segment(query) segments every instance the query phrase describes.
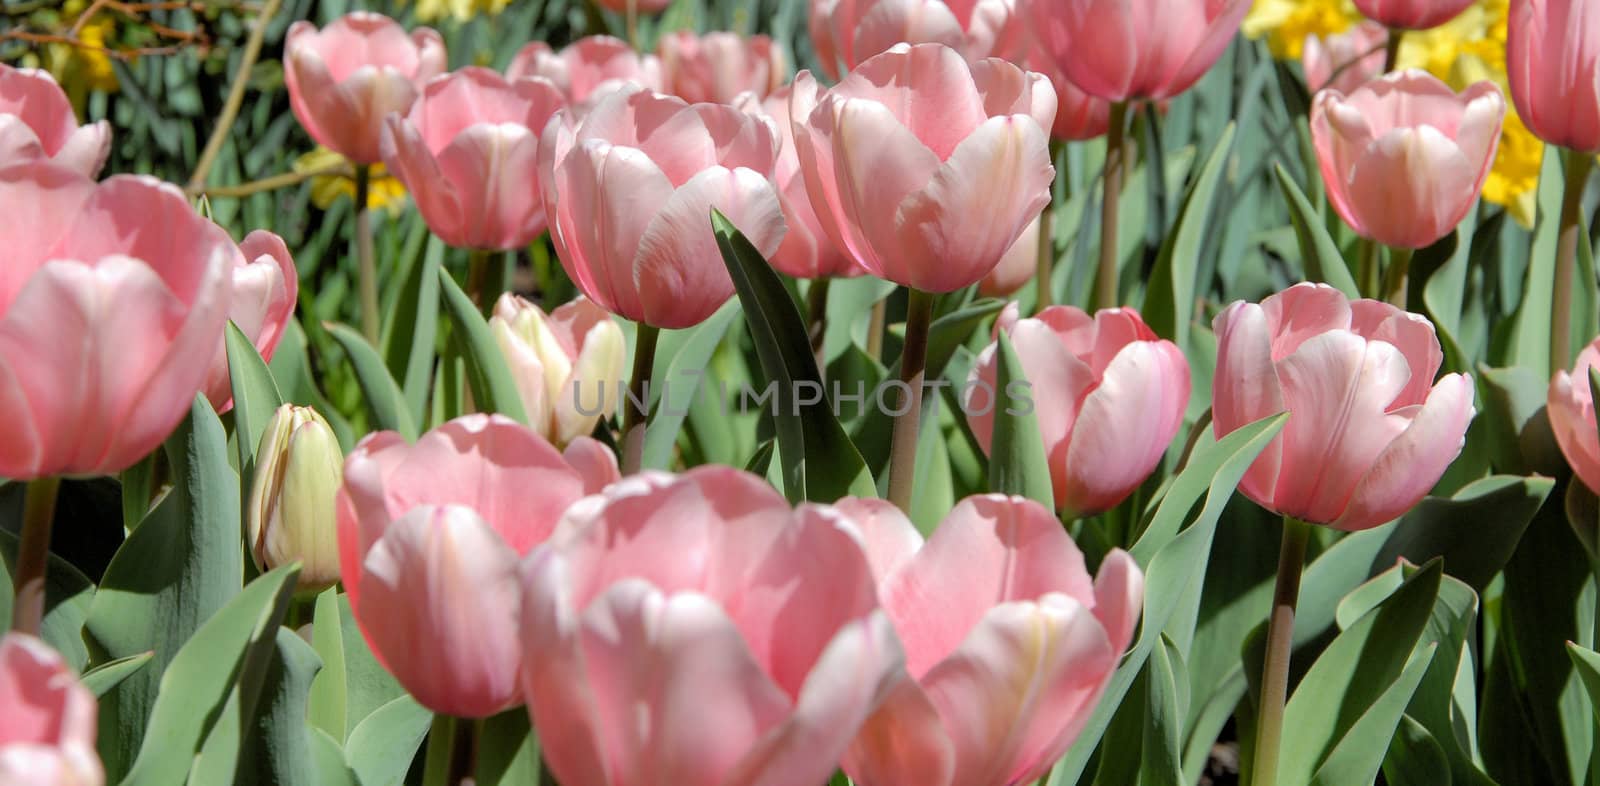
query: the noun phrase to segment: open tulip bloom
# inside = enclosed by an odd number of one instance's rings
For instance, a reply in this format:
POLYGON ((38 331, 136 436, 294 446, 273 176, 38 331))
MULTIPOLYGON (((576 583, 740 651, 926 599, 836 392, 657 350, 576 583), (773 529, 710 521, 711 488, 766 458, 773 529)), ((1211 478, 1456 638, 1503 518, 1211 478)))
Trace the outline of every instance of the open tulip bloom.
POLYGON ((384 4, 398 16, 326 3, 48 2, 0 5, 0 786, 492 786, 1177 786, 1598 786, 1600 534, 1600 281, 1591 252, 1600 144, 1600 0, 587 0, 562 4, 436 0, 384 4))

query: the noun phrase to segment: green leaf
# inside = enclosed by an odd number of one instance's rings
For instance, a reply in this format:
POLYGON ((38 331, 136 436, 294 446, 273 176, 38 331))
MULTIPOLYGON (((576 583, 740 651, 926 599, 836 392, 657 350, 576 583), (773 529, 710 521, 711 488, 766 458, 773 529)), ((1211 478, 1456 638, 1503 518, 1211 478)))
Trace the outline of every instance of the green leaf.
POLYGON ((357 726, 396 698, 406 695, 404 688, 378 662, 369 648, 352 612, 347 595, 340 595, 338 599, 339 611, 338 622, 345 667, 345 730, 340 736, 348 747, 350 736, 357 726))
POLYGON ((384 705, 358 724, 351 734, 345 752, 347 762, 362 786, 399 786, 403 781, 416 753, 432 722, 433 714, 409 696, 401 696, 384 705))
POLYGON ((1394 738, 1390 743, 1382 768, 1385 779, 1390 786, 1450 786, 1453 782, 1448 761, 1442 747, 1424 725, 1407 715, 1402 717, 1394 738))
POLYGON ((100 701, 100 749, 109 779, 115 781, 128 771, 146 736, 146 720, 157 707, 164 674, 185 643, 239 594, 243 567, 239 481, 229 462, 227 440, 221 424, 203 396, 197 396, 187 419, 165 444, 174 487, 127 539, 110 562, 89 611, 84 634, 101 661, 154 651, 153 662, 115 687, 100 701))
POLYGON ((109 661, 83 674, 82 682, 97 697, 103 696, 122 681, 146 665, 153 658, 154 652, 146 652, 109 661))
POLYGON ((1351 299, 1361 297, 1356 283, 1337 245, 1329 234, 1320 214, 1314 209, 1282 165, 1274 165, 1278 184, 1288 205, 1291 219, 1300 246, 1305 274, 1309 280, 1332 285, 1351 299))
MULTIPOLYGON (((962 347, 988 318, 1002 310, 1006 301, 995 299, 984 299, 968 304, 935 319, 930 326, 925 368, 927 378, 932 379, 940 377, 958 348, 962 347)), ((899 366, 898 360, 891 369, 891 376, 898 378, 899 366)))
POLYGON ((225 332, 227 359, 232 388, 232 395, 241 482, 247 486, 254 476, 255 455, 266 426, 276 411, 284 402, 269 369, 251 342, 230 319, 225 332))
POLYGON ((1163 243, 1150 279, 1141 311, 1152 330, 1182 347, 1186 346, 1190 324, 1193 319, 1196 281, 1203 244, 1208 233, 1217 229, 1210 219, 1215 205, 1214 196, 1226 163, 1230 160, 1235 127, 1230 123, 1186 195, 1178 218, 1163 243))
POLYGON ((1542 376, 1551 366, 1551 311, 1554 294, 1556 256, 1564 177, 1560 160, 1560 149, 1554 146, 1546 146, 1539 178, 1538 197, 1538 219, 1530 251, 1521 301, 1511 318, 1509 355, 1506 364, 1536 370, 1542 376))
POLYGON ((382 359, 361 334, 348 326, 330 322, 327 327, 330 334, 344 349, 353 369, 375 423, 381 429, 399 432, 408 442, 414 442, 419 435, 406 398, 391 376, 382 359))
POLYGON ((481 721, 477 743, 476 786, 533 786, 539 783, 540 773, 539 746, 531 728, 527 709, 520 706, 481 721))
POLYGON ((1175 643, 1163 633, 1160 646, 1153 648, 1148 673, 1146 713, 1140 759, 1140 786, 1180 786, 1184 783, 1182 768, 1182 732, 1188 704, 1188 683, 1183 655, 1175 643))
MULTIPOLYGON (((91 658, 83 638, 83 630, 95 592, 94 583, 74 566, 54 553, 49 553, 45 575, 45 613, 41 623, 39 637, 56 649, 74 670, 82 671, 91 658)), ((6 560, 15 565, 18 537, 9 530, 0 529, 0 580, 5 581, 0 593, 4 600, 0 607, 0 621, 9 629, 11 621, 12 578, 6 568, 6 560)), ((64 521, 59 507, 57 511, 57 527, 64 521)), ((71 488, 64 484, 62 490, 71 488)))
POLYGON ((486 322, 476 306, 450 275, 448 271, 441 268, 438 273, 444 304, 454 327, 453 335, 466 366, 466 378, 476 404, 480 411, 502 414, 523 423, 527 423, 527 416, 510 372, 486 322))
POLYGON ((743 467, 747 471, 762 476, 766 476, 776 449, 776 441, 770 439, 762 442, 743 467))
POLYGON ((241 675, 249 671, 245 664, 273 651, 278 629, 293 592, 299 568, 288 566, 266 573, 246 587, 196 631, 193 637, 174 655, 159 679, 159 688, 141 748, 121 786, 164 786, 184 782, 209 733, 220 723, 239 723, 238 716, 220 712, 230 701, 241 675))
POLYGON ((253 647, 246 657, 227 707, 209 734, 192 771, 188 786, 249 786, 253 784, 313 783, 317 767, 312 734, 314 729, 306 724, 305 711, 311 683, 322 663, 312 648, 293 631, 277 625, 263 635, 271 640, 271 646, 253 647))
POLYGON ((312 644, 323 665, 312 682, 308 699, 308 719, 312 726, 323 731, 336 743, 343 743, 347 729, 346 710, 346 676, 343 631, 337 587, 331 587, 318 595, 315 604, 312 628, 312 644))
MULTIPOLYGON (((1354 723, 1323 761, 1310 782, 1315 786, 1342 786, 1373 781, 1381 767, 1390 743, 1407 705, 1432 661, 1436 645, 1430 645, 1412 656, 1399 677, 1390 684, 1354 723)), ((1448 781, 1448 768, 1439 773, 1448 781)))
POLYGON ((654 410, 646 431, 642 466, 651 469, 669 469, 673 452, 693 400, 698 396, 711 395, 707 390, 707 368, 716 349, 739 314, 739 305, 730 301, 704 322, 692 329, 668 362, 665 375, 656 378, 665 383, 657 386, 664 397, 654 410))
POLYGON ((425 418, 435 356, 439 314, 439 272, 445 250, 444 242, 435 236, 430 236, 426 251, 421 260, 411 266, 398 293, 397 301, 389 312, 384 331, 383 352, 386 367, 393 378, 399 379, 413 423, 421 423, 425 418))
POLYGON ((715 209, 710 220, 725 263, 732 278, 766 376, 776 386, 778 450, 783 462, 785 492, 792 501, 832 502, 844 496, 876 496, 873 481, 863 459, 830 408, 803 319, 777 274, 737 228, 715 209), (802 385, 815 392, 817 402, 802 402, 799 396, 802 385))
POLYGON ((1447 499, 1428 497, 1400 519, 1373 562, 1373 566, 1392 565, 1396 558, 1402 557, 1419 564, 1435 557, 1443 557, 1445 571, 1481 592, 1511 557, 1528 525, 1550 494, 1555 481, 1542 477, 1491 476, 1471 483, 1447 499))
MULTIPOLYGON (((1334 761, 1334 774, 1355 775, 1368 766, 1374 775, 1380 766, 1387 744, 1371 745, 1372 728, 1382 729, 1382 740, 1387 741, 1428 663, 1414 664, 1411 659, 1437 598, 1442 574, 1442 561, 1433 560, 1406 580, 1383 602, 1337 636, 1301 680, 1285 707, 1283 725, 1294 732, 1284 736, 1278 775, 1282 783, 1310 783, 1323 767, 1334 761), (1337 750, 1353 736, 1367 741, 1356 750, 1337 750), (1408 684, 1397 704, 1389 688, 1408 684)), ((1328 783, 1362 783, 1371 781, 1371 774, 1355 779, 1328 783)))
POLYGON ((328 735, 320 729, 312 728, 310 732, 312 743, 312 765, 316 774, 313 783, 317 786, 361 786, 346 762, 343 749, 328 735))
POLYGON ((998 338, 996 354, 996 380, 993 398, 993 432, 989 462, 989 491, 1022 496, 1035 500, 1051 510, 1055 509, 1054 493, 1047 456, 1034 410, 1037 404, 1030 395, 1027 408, 1016 407, 1008 392, 1015 383, 1030 387, 1020 358, 1008 336, 1002 331, 998 338))

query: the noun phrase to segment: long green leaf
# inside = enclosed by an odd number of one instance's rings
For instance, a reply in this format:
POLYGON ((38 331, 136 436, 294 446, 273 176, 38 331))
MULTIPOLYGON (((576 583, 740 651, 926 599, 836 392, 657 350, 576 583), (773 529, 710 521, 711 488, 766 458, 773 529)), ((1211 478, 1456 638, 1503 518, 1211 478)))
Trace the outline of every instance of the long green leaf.
POLYGON ((668 469, 672 454, 693 400, 698 397, 714 395, 708 392, 707 368, 716 349, 739 314, 738 304, 731 302, 725 305, 704 322, 694 328, 672 356, 666 368, 666 376, 658 378, 663 397, 652 414, 646 434, 642 464, 647 469, 668 469))
POLYGON ((263 431, 275 412, 283 404, 283 399, 268 367, 249 340, 230 319, 226 327, 226 350, 232 389, 233 407, 241 479, 247 485, 253 477, 255 456, 263 431))
POLYGON ((1281 165, 1275 165, 1275 173, 1279 186, 1288 205, 1292 223, 1300 246, 1305 273, 1308 279, 1332 285, 1350 298, 1357 298, 1361 294, 1337 245, 1329 234, 1319 215, 1293 180, 1281 165))
POLYGON ((1002 332, 997 339, 995 392, 990 404, 993 408, 993 431, 989 461, 989 491, 1022 496, 1035 500, 1051 510, 1055 508, 1054 492, 1047 455, 1033 408, 1041 403, 1029 396, 1030 406, 1023 408, 1015 406, 1009 392, 1014 384, 1029 385, 1020 359, 1007 335, 1002 332))
POLYGON ((347 695, 345 659, 339 598, 337 587, 332 587, 319 594, 315 603, 312 632, 312 644, 323 666, 312 681, 308 698, 308 719, 312 726, 321 730, 337 743, 343 743, 347 730, 346 709, 347 695))
POLYGON ((1196 281, 1202 248, 1207 234, 1216 230, 1210 219, 1215 206, 1214 196, 1223 171, 1231 157, 1235 127, 1229 124, 1184 199, 1179 217, 1163 244, 1150 280, 1141 312, 1156 333, 1175 342, 1180 347, 1186 346, 1195 300, 1196 281))
POLYGON ((383 360, 360 333, 346 325, 331 323, 326 326, 329 332, 345 351, 375 422, 379 428, 398 432, 408 441, 415 441, 419 435, 404 394, 391 376, 383 360))
POLYGON ((389 315, 384 331, 383 353, 389 373, 400 381, 414 424, 424 421, 435 356, 439 314, 439 274, 445 250, 443 241, 431 235, 425 254, 411 268, 400 289, 397 301, 389 315))
POLYGON ((384 705, 356 726, 351 734, 345 751, 348 764, 363 786, 398 786, 402 783, 416 753, 432 722, 433 714, 409 696, 401 696, 384 705))
POLYGON ((154 652, 146 652, 110 661, 83 674, 82 683, 98 697, 103 696, 123 680, 145 666, 153 657, 154 652))
POLYGON ((452 320, 455 340, 465 361, 467 381, 479 411, 499 413, 526 424, 527 416, 508 367, 481 313, 447 271, 441 268, 438 273, 445 309, 452 320))

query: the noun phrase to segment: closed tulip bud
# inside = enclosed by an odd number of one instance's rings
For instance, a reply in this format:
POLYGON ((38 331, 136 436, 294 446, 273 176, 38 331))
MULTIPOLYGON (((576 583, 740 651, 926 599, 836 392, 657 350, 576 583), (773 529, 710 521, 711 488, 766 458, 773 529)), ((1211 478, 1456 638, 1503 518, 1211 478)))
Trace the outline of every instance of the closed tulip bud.
POLYGON ((42 159, 92 178, 96 176, 105 163, 111 144, 110 124, 103 120, 80 126, 67 95, 48 72, 29 68, 16 68, 0 63, 0 160, 8 163, 42 159))
POLYGON ((1251 4, 1250 0, 1026 0, 1034 39, 1072 83, 1091 95, 1110 101, 1171 98, 1190 88, 1216 61, 1234 38, 1251 4))
POLYGON ((554 445, 563 446, 592 431, 598 421, 614 412, 624 371, 626 347, 622 331, 605 310, 582 296, 546 315, 539 307, 509 292, 498 300, 489 326, 511 370, 531 426, 554 445))
POLYGON ((285 404, 276 411, 262 436, 257 455, 257 467, 247 510, 248 535, 256 567, 264 571, 298 560, 302 565, 298 583, 302 590, 321 590, 339 580, 339 560, 336 523, 336 496, 342 480, 343 454, 327 421, 312 408, 285 404))
POLYGON ((1552 429, 1561 450, 1578 479, 1592 491, 1600 488, 1600 438, 1597 434, 1596 415, 1589 379, 1590 370, 1600 366, 1600 339, 1596 339, 1581 351, 1571 373, 1561 370, 1554 375, 1548 390, 1547 409, 1552 429))
POLYGON ((1341 33, 1325 37, 1313 35, 1306 37, 1302 54, 1302 62, 1308 86, 1314 93, 1328 87, 1349 95, 1370 80, 1382 74, 1385 59, 1384 44, 1388 32, 1382 25, 1369 21, 1341 33))
POLYGON ((1588 153, 1600 152, 1600 86, 1595 77, 1595 64, 1600 55, 1600 9, 1586 0, 1520 0, 1512 3, 1507 24, 1506 69, 1510 91, 1518 115, 1537 136, 1548 142, 1588 153))
POLYGON ((1462 13, 1465 9, 1473 4, 1473 0, 1355 0, 1355 6, 1364 16, 1382 23, 1387 27, 1411 30, 1424 30, 1440 26, 1462 13))

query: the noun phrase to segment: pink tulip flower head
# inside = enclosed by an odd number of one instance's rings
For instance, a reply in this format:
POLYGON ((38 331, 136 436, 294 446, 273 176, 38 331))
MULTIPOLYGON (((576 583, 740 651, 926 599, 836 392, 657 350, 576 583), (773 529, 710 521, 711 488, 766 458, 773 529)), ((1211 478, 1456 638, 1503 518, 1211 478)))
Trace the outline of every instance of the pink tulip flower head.
POLYGON ((650 472, 632 476, 573 506, 549 543, 523 567, 523 632, 527 702, 551 771, 566 786, 716 786, 736 783, 819 784, 825 781, 903 659, 891 626, 878 604, 871 571, 850 523, 830 508, 803 506, 795 511, 761 478, 729 468, 707 466, 676 476, 650 472))
POLYGON ((787 228, 783 241, 770 260, 773 267, 784 274, 798 278, 853 277, 866 273, 850 256, 838 250, 828 238, 811 204, 794 142, 793 129, 789 114, 790 87, 785 87, 760 101, 753 93, 742 94, 733 104, 742 110, 770 120, 779 131, 781 142, 774 177, 787 228))
POLYGON ((620 400, 627 346, 621 329, 606 311, 582 296, 547 315, 536 305, 509 292, 500 297, 488 324, 509 367, 531 425, 553 444, 564 445, 592 432, 598 422, 612 413, 620 400))
POLYGON ((46 159, 91 178, 97 176, 109 155, 111 140, 110 125, 104 120, 80 126, 68 97, 48 72, 30 68, 15 68, 0 62, 0 163, 7 165, 27 160, 46 159))
MULTIPOLYGON (((1103 309, 1092 316, 1072 306, 1051 306, 1032 318, 1019 319, 1015 302, 1002 313, 995 330, 1007 333, 1022 363, 1049 463, 1057 508, 1077 516, 1099 513, 1116 505, 1144 481, 1159 464, 1182 423, 1190 391, 1188 362, 1174 343, 1159 338, 1132 308, 1103 309)), ((1024 406, 1010 390, 997 390, 997 342, 982 351, 968 381, 966 408, 970 426, 985 451, 989 451, 995 410, 1024 406)))
POLYGON ((1302 51, 1302 64, 1309 89, 1314 93, 1324 89, 1332 89, 1348 95, 1383 73, 1388 32, 1382 25, 1368 21, 1342 32, 1324 37, 1315 35, 1307 36, 1302 51))
POLYGON ((538 187, 538 138, 552 115, 566 104, 563 94, 551 81, 537 77, 508 80, 489 68, 467 67, 430 81, 406 118, 392 113, 385 121, 382 143, 385 165, 407 186, 429 228, 449 245, 477 249, 517 249, 527 245, 545 231, 545 214, 538 187))
POLYGON ((346 460, 338 502, 338 535, 341 576, 354 616, 376 658, 424 707, 459 717, 485 717, 520 704, 521 651, 517 636, 520 597, 516 575, 518 561, 548 536, 568 505, 618 477, 615 462, 603 445, 582 437, 561 453, 532 431, 502 416, 477 414, 459 418, 430 431, 413 446, 393 431, 366 436, 346 460))
POLYGON ((1452 231, 1475 202, 1493 165, 1506 104, 1495 84, 1480 81, 1459 94, 1426 72, 1409 70, 1389 74, 1366 84, 1347 96, 1331 88, 1316 94, 1311 111, 1311 132, 1322 176, 1332 205, 1358 234, 1389 246, 1417 249, 1428 246, 1452 231))
POLYGON ((612 313, 660 328, 686 328, 705 320, 733 295, 733 286, 716 244, 710 218, 712 208, 718 209, 767 257, 776 251, 786 233, 782 209, 772 178, 778 153, 777 134, 770 123, 723 104, 695 104, 628 85, 612 90, 581 120, 568 111, 558 113, 540 138, 540 178, 553 244, 567 274, 588 298, 612 313))
POLYGON ((1255 304, 1235 301, 1213 321, 1219 348, 1213 388, 1213 427, 1217 438, 1275 413, 1289 412, 1288 422, 1246 473, 1239 488, 1246 496, 1276 513, 1348 531, 1372 528, 1396 518, 1418 503, 1459 453, 1474 410, 1471 377, 1452 373, 1434 381, 1444 356, 1432 325, 1424 318, 1372 299, 1351 301, 1331 286, 1301 283, 1255 304))
POLYGON ((1354 0, 1355 6, 1364 16, 1381 23, 1386 27, 1407 30, 1425 30, 1445 24, 1473 4, 1473 0, 1354 0))
POLYGON ((1188 90, 1209 69, 1235 37, 1252 0, 1022 0, 1028 6, 1034 37, 1067 79, 1092 96, 1115 102, 1143 99, 1164 100, 1188 90))
MULTIPOLYGON (((240 255, 235 258, 231 299, 228 317, 252 343, 264 361, 272 358, 296 307, 298 292, 298 274, 292 258, 283 239, 271 231, 257 230, 250 233, 239 245, 240 255)), ((232 408, 231 379, 224 341, 220 341, 207 376, 204 392, 216 412, 224 412, 232 408)))
POLYGON ((20 786, 101 786, 106 780, 96 751, 97 707, 93 694, 77 679, 60 655, 38 638, 12 631, 0 639, 0 728, 0 784, 20 786))
POLYGON ((1558 371, 1550 383, 1547 402, 1547 412, 1558 443, 1574 473, 1591 491, 1600 490, 1600 439, 1597 435, 1595 406, 1590 387, 1589 371, 1600 366, 1600 339, 1596 339, 1581 351, 1572 372, 1558 371))
POLYGON ((1105 100, 1087 93, 1067 79, 1050 56, 1039 45, 1031 47, 1025 62, 1029 70, 1045 74, 1056 91, 1057 101, 1057 111, 1051 133, 1053 140, 1072 141, 1092 139, 1105 135, 1109 129, 1111 103, 1105 100))
POLYGON ((985 297, 1007 297, 1022 289, 1037 274, 1040 249, 1041 216, 1030 223, 1019 238, 1006 253, 999 264, 979 282, 979 294, 985 297))
POLYGON ((424 84, 447 69, 443 39, 431 28, 419 28, 408 35, 393 19, 374 13, 357 10, 318 31, 310 22, 299 21, 291 25, 285 39, 284 74, 294 114, 314 140, 360 166, 380 162, 384 119, 392 112, 407 113, 420 93, 424 84))
POLYGON ((864 726, 842 761, 844 770, 861 786, 1004 786, 1033 783, 1043 777, 1082 731, 1133 636, 1142 607, 1145 580, 1133 559, 1122 550, 1111 550, 1092 579, 1082 555, 1050 510, 1026 498, 992 494, 966 498, 944 519, 927 542, 895 507, 881 500, 844 500, 838 506, 858 524, 878 583, 880 597, 906 652, 906 672, 864 726))
POLYGON ((20 481, 54 475, 92 475, 120 473, 160 445, 187 413, 205 382, 229 313, 234 270, 241 265, 239 248, 223 229, 196 214, 178 189, 144 176, 116 176, 97 184, 78 173, 41 160, 0 169, 0 245, 8 254, 0 270, 0 420, 10 425, 0 444, 0 475, 20 481))
POLYGON ((666 86, 665 90, 691 103, 732 103, 741 93, 750 92, 758 98, 764 98, 783 86, 788 78, 788 65, 782 51, 767 35, 746 37, 726 31, 712 32, 698 36, 688 31, 675 31, 662 36, 658 48, 666 86))
POLYGON ((790 106, 795 144, 811 203, 830 241, 873 275, 928 292, 950 292, 976 283, 989 273, 1048 202, 1054 177, 1046 133, 1055 116, 1056 96, 1047 79, 995 58, 969 64, 955 50, 937 43, 913 46, 899 45, 864 62, 835 87, 824 92, 808 71, 796 77, 790 106))
POLYGON ((1028 36, 1016 0, 810 0, 809 31, 823 71, 832 79, 898 44, 940 43, 958 50, 965 57, 973 61, 989 57, 1015 60, 1028 46, 1028 36))
POLYGON ((1600 152, 1600 8, 1583 0, 1514 0, 1509 13, 1506 64, 1510 93, 1519 117, 1534 134, 1548 142, 1589 154, 1600 152))
POLYGON ((596 35, 582 38, 555 53, 545 42, 535 41, 524 46, 515 56, 507 69, 507 78, 513 80, 525 77, 542 77, 550 80, 565 94, 568 104, 580 115, 612 89, 629 83, 658 92, 664 89, 661 61, 653 55, 637 53, 628 43, 610 36, 596 35))

